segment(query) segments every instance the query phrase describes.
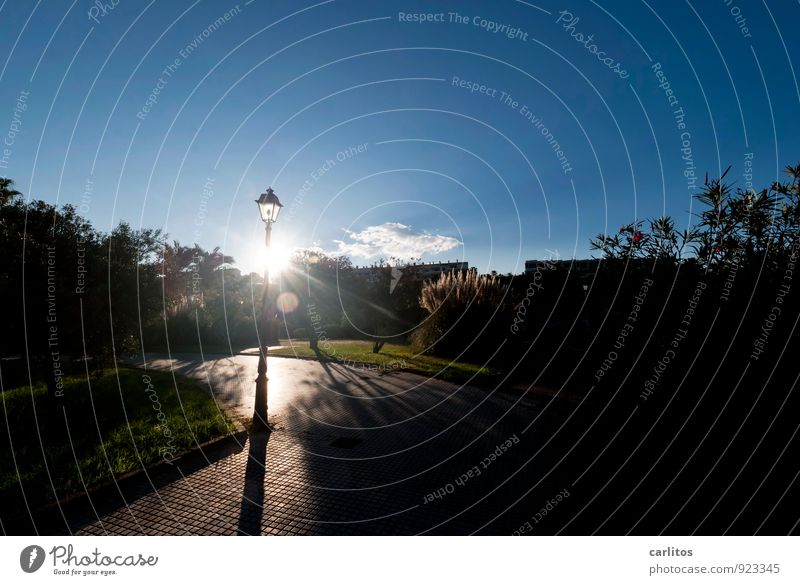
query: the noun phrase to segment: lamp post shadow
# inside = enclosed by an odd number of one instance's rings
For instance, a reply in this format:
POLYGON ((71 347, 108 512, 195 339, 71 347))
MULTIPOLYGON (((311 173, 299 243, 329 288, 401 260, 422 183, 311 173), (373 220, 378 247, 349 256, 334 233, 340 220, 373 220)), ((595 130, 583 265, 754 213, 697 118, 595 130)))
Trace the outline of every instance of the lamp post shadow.
POLYGON ((270 432, 261 431, 252 433, 249 437, 249 445, 238 528, 238 535, 260 535, 265 502, 264 497, 264 486, 267 446, 270 436, 270 432))

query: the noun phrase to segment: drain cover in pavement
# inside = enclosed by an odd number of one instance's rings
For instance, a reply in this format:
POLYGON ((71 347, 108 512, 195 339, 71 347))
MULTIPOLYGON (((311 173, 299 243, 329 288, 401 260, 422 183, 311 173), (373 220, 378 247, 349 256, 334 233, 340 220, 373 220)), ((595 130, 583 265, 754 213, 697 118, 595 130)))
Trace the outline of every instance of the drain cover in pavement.
POLYGON ((362 442, 362 440, 357 438, 347 437, 339 437, 329 444, 331 446, 336 448, 345 449, 351 449, 362 442))

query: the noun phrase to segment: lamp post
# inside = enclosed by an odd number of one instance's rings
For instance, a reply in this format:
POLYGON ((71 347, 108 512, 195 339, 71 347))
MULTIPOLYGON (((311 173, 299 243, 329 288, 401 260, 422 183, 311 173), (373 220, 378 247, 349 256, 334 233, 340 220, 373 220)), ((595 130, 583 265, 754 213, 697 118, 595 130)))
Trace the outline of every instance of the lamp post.
POLYGON ((589 285, 583 283, 582 288, 584 292, 584 322, 586 329, 590 329, 589 328, 588 301, 588 293, 589 285))
MULTIPOLYGON (((259 354, 258 373, 256 384, 253 424, 255 427, 267 430, 271 430, 268 423, 268 395, 267 356, 271 326, 271 321, 269 311, 269 271, 267 263, 264 273, 264 286, 260 319, 261 323, 259 334, 259 354)), ((265 244, 268 252, 270 247, 272 224, 276 221, 282 205, 270 186, 255 202, 258 206, 261 218, 265 225, 265 244)))

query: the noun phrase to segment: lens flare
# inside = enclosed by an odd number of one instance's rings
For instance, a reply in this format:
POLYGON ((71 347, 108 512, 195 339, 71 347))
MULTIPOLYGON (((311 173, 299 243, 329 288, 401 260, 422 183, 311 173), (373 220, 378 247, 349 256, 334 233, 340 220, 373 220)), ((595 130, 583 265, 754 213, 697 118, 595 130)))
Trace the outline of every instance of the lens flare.
POLYGON ((293 312, 299 307, 299 299, 293 292, 283 292, 277 298, 276 302, 278 310, 284 314, 293 312))

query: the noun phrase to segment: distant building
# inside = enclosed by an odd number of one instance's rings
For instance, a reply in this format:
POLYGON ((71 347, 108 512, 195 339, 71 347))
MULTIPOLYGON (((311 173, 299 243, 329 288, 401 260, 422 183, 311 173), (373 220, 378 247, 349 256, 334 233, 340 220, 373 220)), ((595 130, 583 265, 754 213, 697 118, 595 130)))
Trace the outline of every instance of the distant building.
MULTIPOLYGON (((527 260, 525 263, 525 274, 530 275, 534 274, 538 267, 541 272, 546 267, 555 266, 555 269, 560 272, 568 272, 574 277, 581 281, 592 280, 597 273, 610 265, 608 260, 596 259, 569 259, 555 260, 550 259, 546 260, 527 260)), ((631 258, 626 262, 627 270, 644 269, 652 266, 654 260, 646 258, 631 258)))
POLYGON ((600 264, 600 259, 572 259, 568 260, 526 260, 525 265, 525 274, 530 275, 536 272, 538 266, 540 271, 546 264, 554 265, 556 269, 564 272, 568 271, 579 278, 590 278, 596 273, 600 264))
POLYGON ((456 261, 452 262, 435 262, 415 264, 399 268, 409 274, 417 278, 426 279, 433 279, 444 273, 464 271, 469 271, 469 263, 456 261))
POLYGON ((440 274, 455 271, 469 271, 469 263, 460 261, 448 262, 440 262, 434 262, 403 265, 395 267, 388 266, 354 267, 349 271, 352 276, 360 277, 371 283, 378 281, 381 275, 385 273, 390 274, 395 280, 401 276, 405 279, 425 280, 438 278, 440 274), (393 268, 395 272, 392 273, 393 268))

